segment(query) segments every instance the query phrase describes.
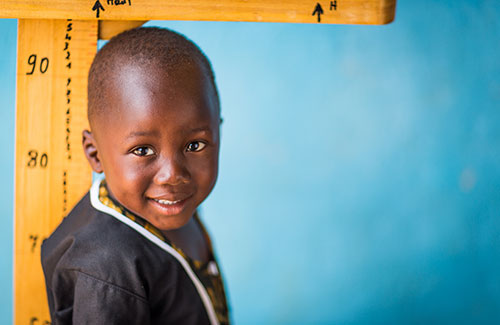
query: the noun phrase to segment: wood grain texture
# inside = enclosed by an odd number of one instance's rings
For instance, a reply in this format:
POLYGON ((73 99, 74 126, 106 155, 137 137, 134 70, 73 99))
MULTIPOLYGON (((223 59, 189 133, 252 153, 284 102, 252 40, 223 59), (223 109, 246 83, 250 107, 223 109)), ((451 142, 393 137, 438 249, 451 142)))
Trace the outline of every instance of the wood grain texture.
POLYGON ((87 127, 86 111, 87 101, 86 90, 88 70, 97 48, 97 21, 35 20, 26 20, 20 19, 18 23, 17 111, 16 116, 15 210, 14 251, 14 324, 42 324, 46 321, 50 321, 46 296, 45 285, 40 260, 40 247, 42 240, 50 234, 88 189, 91 182, 91 171, 81 149, 81 131, 87 127))
POLYGON ((102 40, 109 40, 114 36, 124 31, 138 27, 142 25, 148 21, 136 21, 118 20, 112 21, 104 20, 99 22, 98 29, 98 38, 102 40))
POLYGON ((396 0, 335 0, 331 1, 289 0, 276 1, 258 0, 189 0, 182 1, 164 0, 26 0, 22 1, 14 0, 1 0, 0 5, 0 18, 14 18, 59 19, 64 18, 85 19, 120 20, 182 20, 272 22, 338 24, 385 24, 390 22, 394 19, 396 0), (318 4, 322 7, 323 14, 313 14, 318 4))

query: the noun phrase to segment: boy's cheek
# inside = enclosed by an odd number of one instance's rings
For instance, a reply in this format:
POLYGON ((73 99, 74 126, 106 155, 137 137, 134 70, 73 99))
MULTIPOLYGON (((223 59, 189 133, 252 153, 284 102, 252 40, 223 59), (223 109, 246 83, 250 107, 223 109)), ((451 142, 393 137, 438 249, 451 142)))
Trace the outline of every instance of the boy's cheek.
POLYGON ((213 178, 217 178, 218 168, 218 156, 213 156, 208 159, 203 159, 191 165, 190 168, 192 175, 195 176, 199 180, 203 180, 204 184, 208 181, 213 178))

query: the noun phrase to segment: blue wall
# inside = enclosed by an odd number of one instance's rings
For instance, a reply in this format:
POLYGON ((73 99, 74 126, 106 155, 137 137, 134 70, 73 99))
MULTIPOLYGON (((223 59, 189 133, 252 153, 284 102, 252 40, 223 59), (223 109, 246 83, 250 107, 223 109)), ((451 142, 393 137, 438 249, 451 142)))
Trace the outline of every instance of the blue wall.
MULTIPOLYGON (((195 22, 151 22, 147 24, 174 28, 196 41, 212 60, 220 89, 224 122, 222 132, 221 172, 216 188, 202 208, 203 214, 213 236, 229 290, 234 320, 239 324, 370 323, 500 323, 500 4, 496 0, 398 1, 396 22, 386 26, 351 26, 195 22)), ((2 136, 4 140, 4 157, 0 161, 5 183, 1 191, 1 221, 2 279, 0 283, 0 323, 11 322, 12 239, 12 197, 15 87, 16 21, 0 20, 3 52, 0 58, 2 136)))
POLYGON ((12 20, 0 19, 0 43, 2 47, 0 54, 0 137, 2 139, 2 159, 0 159, 0 167, 3 186, 0 186, 0 254, 1 258, 0 265, 0 324, 6 324, 12 323, 12 270, 13 266, 12 262, 13 250, 13 201, 14 179, 15 117, 16 46, 17 38, 17 20, 12 20))

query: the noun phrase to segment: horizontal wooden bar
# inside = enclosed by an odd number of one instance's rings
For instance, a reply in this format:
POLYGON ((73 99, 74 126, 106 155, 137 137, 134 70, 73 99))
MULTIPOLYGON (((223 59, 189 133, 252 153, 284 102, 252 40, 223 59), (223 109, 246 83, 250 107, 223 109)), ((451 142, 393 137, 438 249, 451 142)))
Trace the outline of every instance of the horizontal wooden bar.
POLYGON ((224 21, 271 22, 337 24, 385 24, 394 20, 396 0, 334 0, 330 1, 290 0, 273 1, 265 0, 185 0, 181 1, 165 0, 11 0, 1 0, 0 5, 0 18, 55 19, 64 19, 68 18, 86 20, 96 19, 107 20, 179 20, 224 21))

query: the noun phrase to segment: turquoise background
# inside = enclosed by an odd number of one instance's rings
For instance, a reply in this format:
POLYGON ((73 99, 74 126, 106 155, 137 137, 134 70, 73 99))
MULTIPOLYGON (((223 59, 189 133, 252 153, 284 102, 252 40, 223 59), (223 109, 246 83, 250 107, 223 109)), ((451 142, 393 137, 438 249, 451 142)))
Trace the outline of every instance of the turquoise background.
MULTIPOLYGON (((398 1, 395 23, 385 26, 354 26, 297 24, 185 22, 151 22, 146 25, 167 26, 184 33, 198 43, 212 61, 221 95, 224 121, 222 129, 221 173, 216 188, 201 209, 213 237, 227 282, 234 320, 238 324, 404 324, 421 323, 500 324, 500 3, 496 0, 398 1)), ((0 324, 12 322, 12 224, 16 42, 16 20, 0 20, 2 52, 0 56, 0 96, 3 146, 1 204, 0 324)))

